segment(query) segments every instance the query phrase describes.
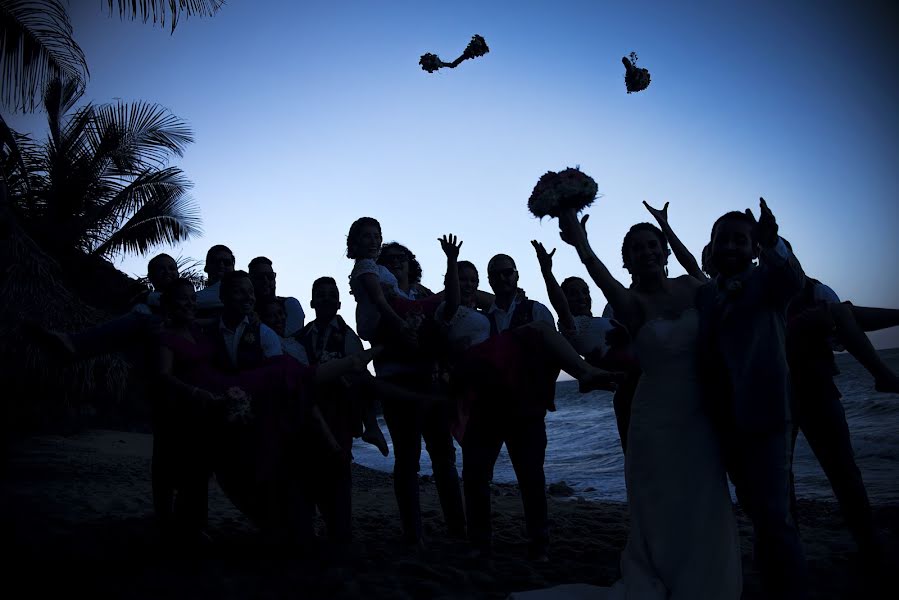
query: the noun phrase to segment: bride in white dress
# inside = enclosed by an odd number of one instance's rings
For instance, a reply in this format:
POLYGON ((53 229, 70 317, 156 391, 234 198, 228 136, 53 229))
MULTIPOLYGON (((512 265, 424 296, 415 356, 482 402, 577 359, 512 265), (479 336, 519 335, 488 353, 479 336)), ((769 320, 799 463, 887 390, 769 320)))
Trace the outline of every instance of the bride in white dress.
POLYGON ((622 579, 610 589, 578 584, 512 595, 516 598, 585 598, 657 600, 738 600, 742 593, 742 580, 739 541, 720 448, 712 423, 704 410, 697 368, 698 311, 693 307, 696 288, 704 282, 687 275, 671 279, 666 274, 668 250, 665 234, 650 224, 638 224, 627 233, 622 250, 625 266, 639 283, 629 290, 615 280, 589 247, 585 227, 587 216, 579 223, 573 210, 559 216, 563 239, 577 249, 580 258, 613 307, 617 320, 624 322, 635 335, 635 348, 642 372, 632 404, 625 467, 631 525, 630 535, 620 563, 622 579))

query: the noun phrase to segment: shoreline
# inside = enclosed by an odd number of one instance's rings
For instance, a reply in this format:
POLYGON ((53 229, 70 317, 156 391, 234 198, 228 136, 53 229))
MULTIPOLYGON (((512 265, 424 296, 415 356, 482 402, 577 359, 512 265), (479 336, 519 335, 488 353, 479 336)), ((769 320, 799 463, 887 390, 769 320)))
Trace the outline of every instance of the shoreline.
MULTIPOLYGON (((618 557, 626 542, 628 527, 626 503, 549 497, 551 563, 538 566, 524 561, 526 542, 521 504, 515 484, 494 485, 495 558, 488 564, 469 560, 467 544, 443 538, 441 513, 433 481, 424 476, 420 483, 424 528, 429 548, 412 553, 398 542, 399 526, 390 474, 353 464, 354 543, 349 554, 339 555, 324 551, 306 560, 265 546, 253 528, 212 483, 210 487, 210 532, 216 541, 203 555, 185 559, 160 546, 152 514, 149 473, 152 437, 146 434, 92 429, 70 436, 39 436, 14 441, 2 484, 2 530, 14 553, 9 572, 32 589, 59 586, 105 597, 214 596, 229 598, 306 594, 310 597, 439 598, 504 598, 511 592, 577 582, 610 585, 618 578, 618 557)), ((800 525, 813 585, 812 598, 856 597, 875 579, 860 566, 835 502, 800 500, 800 525)), ((875 521, 887 540, 887 565, 898 563, 899 504, 874 505, 875 521)), ((758 579, 752 567, 749 523, 738 511, 744 565, 745 599, 761 598, 758 579)))

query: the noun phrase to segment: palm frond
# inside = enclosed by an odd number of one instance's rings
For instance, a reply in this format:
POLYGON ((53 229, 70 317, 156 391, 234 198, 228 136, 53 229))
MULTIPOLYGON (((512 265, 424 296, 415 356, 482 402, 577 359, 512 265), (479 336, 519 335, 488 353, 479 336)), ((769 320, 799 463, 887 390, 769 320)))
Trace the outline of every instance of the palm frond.
POLYGON ((71 109, 77 101, 83 94, 83 86, 79 86, 77 82, 72 80, 65 80, 55 76, 48 83, 43 92, 43 103, 47 116, 50 133, 54 143, 59 144, 62 131, 62 119, 71 109))
MULTIPOLYGON (((88 227, 92 229, 116 228, 131 215, 135 214, 146 205, 163 202, 168 199, 183 196, 192 186, 191 182, 186 178, 180 168, 171 167, 161 170, 146 170, 126 184, 121 184, 116 193, 105 196, 101 204, 93 208, 92 214, 85 215, 93 221, 88 227)), ((109 184, 110 191, 115 185, 109 184)))
POLYGON ((89 137, 93 152, 100 156, 107 156, 115 166, 118 173, 133 174, 151 167, 164 167, 173 155, 182 156, 187 145, 193 142, 193 134, 187 123, 159 105, 141 101, 130 103, 119 101, 113 104, 107 104, 96 107, 89 137))
POLYGON ((8 201, 11 208, 19 218, 30 218, 36 215, 40 208, 37 204, 34 189, 39 187, 41 183, 39 170, 43 164, 40 146, 30 136, 21 134, 10 128, 0 115, 0 177, 6 184, 8 192, 8 201))
POLYGON ((199 209, 184 192, 170 194, 169 196, 159 195, 148 198, 148 202, 142 206, 123 224, 109 235, 107 239, 93 250, 92 254, 109 258, 120 253, 134 253, 145 255, 151 248, 164 244, 173 245, 187 240, 191 237, 202 233, 199 209))
POLYGON ((19 179, 23 179, 26 187, 28 183, 26 175, 28 170, 25 165, 22 151, 20 149, 19 140, 23 137, 9 127, 2 115, 0 115, 0 166, 0 178, 7 183, 8 189, 14 187, 9 185, 9 181, 18 174, 19 179))
POLYGON ((89 76, 89 72, 84 54, 72 35, 72 27, 66 9, 59 0, 0 0, 0 80, 3 89, 0 99, 5 107, 15 111, 33 111, 40 94, 52 79, 57 77, 74 82, 79 87, 83 89, 89 76))
POLYGON ((206 16, 213 16, 225 4, 224 0, 108 0, 109 14, 113 15, 114 5, 117 5, 119 17, 123 19, 128 18, 132 20, 139 18, 145 23, 152 18, 154 24, 158 23, 164 27, 167 18, 171 20, 171 31, 174 31, 181 16, 188 17, 194 15, 201 17, 206 16))

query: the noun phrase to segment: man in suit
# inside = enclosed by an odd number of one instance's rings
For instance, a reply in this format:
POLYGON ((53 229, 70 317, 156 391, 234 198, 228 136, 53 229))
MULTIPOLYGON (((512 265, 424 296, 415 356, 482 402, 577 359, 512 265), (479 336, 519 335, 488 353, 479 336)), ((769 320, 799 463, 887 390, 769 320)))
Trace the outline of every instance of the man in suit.
POLYGON ((755 559, 769 597, 801 599, 807 596, 807 570, 798 531, 790 510, 791 420, 790 378, 785 349, 785 315, 788 304, 804 285, 805 276, 800 265, 778 235, 778 227, 773 214, 761 198, 761 216, 757 222, 750 211, 726 213, 714 223, 711 238, 711 259, 719 275, 699 290, 697 301, 701 316, 700 340, 710 408, 720 422, 728 473, 735 486, 739 502, 752 521, 755 539, 755 559), (759 266, 752 265, 755 257, 761 258, 759 266))

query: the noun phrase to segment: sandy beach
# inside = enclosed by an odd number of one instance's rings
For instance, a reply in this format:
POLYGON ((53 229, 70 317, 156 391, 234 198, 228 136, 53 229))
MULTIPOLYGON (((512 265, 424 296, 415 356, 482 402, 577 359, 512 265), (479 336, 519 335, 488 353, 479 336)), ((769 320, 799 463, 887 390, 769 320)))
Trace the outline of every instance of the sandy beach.
MULTIPOLYGON (((90 429, 71 436, 40 436, 14 441, 2 484, 2 533, 7 556, 7 590, 23 586, 38 597, 57 591, 86 593, 93 597, 148 598, 168 597, 267 598, 281 597, 342 598, 503 598, 513 591, 579 582, 609 585, 618 577, 618 557, 627 537, 627 510, 625 504, 589 502, 576 498, 550 498, 552 562, 539 566, 526 562, 522 510, 515 486, 494 487, 495 558, 488 564, 467 559, 467 545, 445 539, 435 488, 426 477, 420 482, 428 549, 413 553, 401 547, 390 475, 354 465, 354 530, 357 540, 350 552, 338 556, 324 547, 312 558, 290 555, 265 545, 253 528, 211 482, 210 495, 210 532, 216 542, 203 552, 184 557, 161 545, 152 516, 149 471, 152 437, 146 434, 90 429)), ((878 589, 880 578, 860 565, 835 503, 800 501, 800 523, 811 574, 813 598, 860 598, 878 589)), ((887 543, 887 565, 898 565, 899 507, 891 505, 875 505, 875 520, 887 543)), ((751 527, 740 514, 746 584, 744 598, 763 598, 751 561, 751 527)))

